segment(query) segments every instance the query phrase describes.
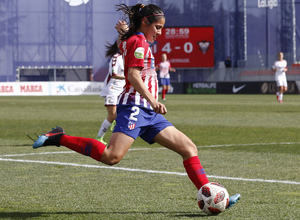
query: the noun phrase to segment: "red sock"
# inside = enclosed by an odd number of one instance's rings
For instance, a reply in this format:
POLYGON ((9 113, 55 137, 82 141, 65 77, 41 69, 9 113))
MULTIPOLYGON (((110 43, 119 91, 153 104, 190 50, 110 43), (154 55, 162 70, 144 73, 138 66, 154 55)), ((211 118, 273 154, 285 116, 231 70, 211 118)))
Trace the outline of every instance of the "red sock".
POLYGON ((166 90, 163 89, 162 92, 162 99, 165 99, 165 96, 166 90))
POLYGON ((197 155, 188 159, 183 162, 184 166, 189 177, 194 184, 198 190, 204 185, 208 183, 209 183, 209 181, 203 168, 197 155))
POLYGON ((72 150, 84 155, 89 156, 98 161, 102 160, 101 159, 102 154, 106 147, 104 144, 94 139, 81 137, 77 137, 65 135, 63 135, 60 140, 60 144, 72 150))

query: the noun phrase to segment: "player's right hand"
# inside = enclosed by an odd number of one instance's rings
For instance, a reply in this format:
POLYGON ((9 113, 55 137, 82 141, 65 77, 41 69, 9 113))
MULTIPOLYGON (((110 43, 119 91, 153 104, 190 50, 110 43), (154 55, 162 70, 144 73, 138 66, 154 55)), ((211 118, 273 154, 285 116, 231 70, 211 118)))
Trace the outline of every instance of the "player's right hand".
POLYGON ((123 21, 119 20, 116 25, 115 28, 120 35, 121 35, 127 32, 128 31, 128 27, 127 23, 123 20, 121 20, 123 21))
POLYGON ((155 113, 161 114, 164 115, 167 113, 167 109, 165 105, 157 101, 155 103, 151 104, 152 107, 155 113))

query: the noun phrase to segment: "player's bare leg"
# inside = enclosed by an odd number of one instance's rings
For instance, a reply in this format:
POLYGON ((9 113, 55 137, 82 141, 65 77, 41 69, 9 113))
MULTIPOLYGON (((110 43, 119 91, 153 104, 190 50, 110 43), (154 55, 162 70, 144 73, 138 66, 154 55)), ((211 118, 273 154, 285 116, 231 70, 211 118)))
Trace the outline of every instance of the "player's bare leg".
POLYGON ((115 105, 109 105, 107 106, 106 106, 108 114, 107 120, 111 123, 116 119, 116 110, 117 112, 116 107, 115 105))
POLYGON ((173 126, 169 126, 163 130, 155 136, 154 141, 165 147, 174 151, 182 156, 183 160, 185 160, 189 158, 194 156, 198 156, 198 151, 194 143, 184 134, 173 126))
POLYGON ((113 165, 118 163, 125 155, 128 151, 132 144, 133 144, 134 140, 133 138, 123 133, 119 132, 116 132, 112 134, 108 147, 103 151, 100 161, 108 165, 113 165))

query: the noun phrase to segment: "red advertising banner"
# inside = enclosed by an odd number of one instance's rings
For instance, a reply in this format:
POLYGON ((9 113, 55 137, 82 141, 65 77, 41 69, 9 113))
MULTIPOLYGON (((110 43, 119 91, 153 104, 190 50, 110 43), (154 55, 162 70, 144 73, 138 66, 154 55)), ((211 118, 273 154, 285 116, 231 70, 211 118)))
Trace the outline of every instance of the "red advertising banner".
POLYGON ((167 27, 162 29, 162 35, 158 37, 152 48, 155 59, 157 65, 161 60, 161 54, 166 53, 172 67, 177 68, 210 68, 214 67, 214 31, 213 27, 171 27, 167 27))

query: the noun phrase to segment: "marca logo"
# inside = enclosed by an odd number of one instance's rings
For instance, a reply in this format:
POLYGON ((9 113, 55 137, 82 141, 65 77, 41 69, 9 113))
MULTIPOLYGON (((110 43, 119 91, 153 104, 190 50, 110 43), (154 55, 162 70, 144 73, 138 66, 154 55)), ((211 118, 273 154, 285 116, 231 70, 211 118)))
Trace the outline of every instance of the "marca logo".
POLYGON ((0 93, 13 93, 14 92, 13 87, 14 86, 0 86, 0 93))
POLYGON ((70 6, 78 6, 82 4, 86 4, 90 1, 88 0, 64 0, 69 3, 70 6))
POLYGON ((207 52, 211 43, 207 41, 201 41, 203 42, 198 42, 199 48, 202 52, 204 54, 207 52))
POLYGON ((20 86, 20 90, 21 94, 23 91, 24 93, 31 92, 43 92, 42 87, 41 85, 29 85, 25 86, 20 86))
POLYGON ((271 10, 273 7, 277 7, 278 5, 278 0, 258 0, 258 7, 260 8, 264 8, 269 7, 271 10))

